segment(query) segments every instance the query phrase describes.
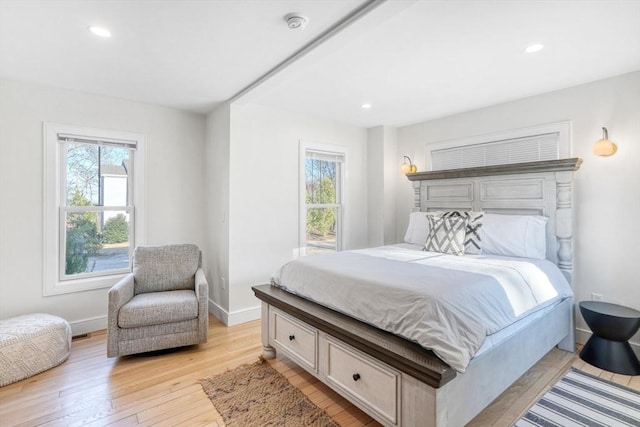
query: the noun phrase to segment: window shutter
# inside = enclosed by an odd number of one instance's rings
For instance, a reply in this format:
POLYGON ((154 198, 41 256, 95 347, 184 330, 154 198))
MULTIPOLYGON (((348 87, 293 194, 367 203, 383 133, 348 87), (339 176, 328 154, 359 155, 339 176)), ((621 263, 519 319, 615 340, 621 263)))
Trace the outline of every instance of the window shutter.
POLYGON ((431 153, 432 170, 441 170, 465 168, 517 163, 558 159, 559 151, 558 145, 559 133, 551 133, 484 143, 434 150, 431 153))

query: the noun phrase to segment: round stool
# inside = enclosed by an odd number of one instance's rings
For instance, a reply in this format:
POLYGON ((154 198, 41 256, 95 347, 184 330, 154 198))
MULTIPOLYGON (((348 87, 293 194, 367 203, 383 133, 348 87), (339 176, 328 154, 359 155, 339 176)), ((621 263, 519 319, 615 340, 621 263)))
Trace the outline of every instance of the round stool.
POLYGON ((58 365, 68 358, 71 346, 72 332, 69 323, 64 319, 50 314, 36 313, 0 320, 0 387, 29 377, 58 365))
POLYGON ((584 301, 579 304, 583 318, 593 333, 580 353, 580 357, 589 364, 605 370, 627 375, 640 375, 640 364, 628 341, 640 328, 640 311, 619 305, 609 303, 593 301, 584 301))

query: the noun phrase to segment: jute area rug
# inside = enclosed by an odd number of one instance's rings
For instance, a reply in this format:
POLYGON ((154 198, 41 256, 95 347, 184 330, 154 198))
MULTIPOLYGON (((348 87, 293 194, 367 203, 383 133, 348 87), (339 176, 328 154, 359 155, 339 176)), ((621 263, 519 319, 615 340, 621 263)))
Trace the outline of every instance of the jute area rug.
POLYGON ((515 425, 517 427, 534 427, 539 426, 552 427, 585 426, 597 427, 602 426, 640 426, 640 392, 599 378, 572 367, 550 390, 541 397, 515 425))
POLYGON ((244 365, 208 379, 204 379, 200 381, 204 390, 222 417, 227 427, 280 426, 294 427, 301 426, 326 427, 338 427, 324 411, 312 403, 302 392, 290 384, 286 378, 279 373, 268 363, 262 359, 252 365, 244 365))

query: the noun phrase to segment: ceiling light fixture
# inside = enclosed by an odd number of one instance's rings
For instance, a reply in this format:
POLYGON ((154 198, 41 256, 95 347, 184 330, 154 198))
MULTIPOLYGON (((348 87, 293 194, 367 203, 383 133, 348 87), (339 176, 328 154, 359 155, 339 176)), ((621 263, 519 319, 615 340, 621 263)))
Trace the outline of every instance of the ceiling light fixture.
POLYGON ((97 36, 105 38, 109 38, 112 36, 111 32, 107 29, 103 27, 95 26, 90 26, 89 29, 90 32, 97 36))
POLYGON ((373 106, 372 105, 368 103, 365 103, 361 105, 361 108, 364 109, 369 109, 373 106))
POLYGON ((540 43, 536 43, 536 44, 529 45, 525 50, 526 53, 534 53, 540 51, 544 48, 544 45, 540 43))
POLYGON ((290 13, 285 16, 285 20, 289 28, 295 30, 304 30, 309 21, 307 17, 304 16, 297 13, 290 13))

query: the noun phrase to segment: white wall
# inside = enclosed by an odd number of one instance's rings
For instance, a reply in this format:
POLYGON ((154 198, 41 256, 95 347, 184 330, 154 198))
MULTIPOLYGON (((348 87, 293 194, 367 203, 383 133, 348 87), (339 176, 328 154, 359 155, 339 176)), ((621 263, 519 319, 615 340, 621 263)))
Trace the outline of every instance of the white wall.
POLYGON ((268 283, 272 274, 282 264, 292 259, 295 250, 298 246, 299 179, 299 140, 345 146, 346 150, 344 229, 344 249, 353 249, 367 246, 367 210, 366 133, 365 129, 307 117, 293 113, 271 109, 253 104, 231 105, 229 213, 229 268, 227 280, 229 291, 229 324, 259 317, 259 302, 254 296, 250 286, 268 283))
MULTIPOLYGON (((398 129, 398 151, 415 159, 420 171, 424 169, 426 144, 568 120, 572 123, 572 155, 585 161, 575 176, 575 225, 574 246, 575 256, 574 287, 577 301, 589 300, 592 292, 602 294, 605 301, 623 304, 640 310, 640 287, 634 267, 640 253, 640 221, 636 218, 640 208, 640 71, 616 77, 478 110, 404 127, 398 129), (610 138, 618 144, 618 153, 608 158, 594 156, 591 151, 595 141, 601 137, 601 126, 608 127, 610 138)), ((402 178, 398 184, 398 201, 397 240, 401 240, 406 227, 412 204, 412 190, 409 181, 402 178)), ((578 312, 577 317, 579 331, 589 331, 578 312)), ((639 344, 640 336, 636 335, 634 341, 639 344)), ((587 335, 579 334, 579 339, 583 340, 587 335)))
POLYGON ((397 151, 396 129, 388 126, 379 126, 367 129, 367 186, 368 202, 367 215, 368 221, 367 226, 368 246, 372 247, 387 244, 396 243, 396 182, 401 174, 399 168, 400 162, 397 151))
POLYGON ((397 181, 402 175, 400 171, 400 166, 402 162, 402 155, 398 152, 397 141, 397 129, 393 127, 383 126, 383 132, 384 144, 383 191, 385 203, 383 209, 383 226, 384 230, 383 237, 383 243, 387 245, 399 242, 396 237, 397 231, 397 181))
POLYGON ((103 289, 48 297, 42 297, 43 281, 43 122, 48 122, 141 133, 147 135, 146 218, 146 245, 189 242, 204 246, 204 172, 205 116, 141 103, 22 83, 2 80, 0 84, 0 318, 35 312, 47 312, 61 316, 70 321, 76 334, 106 328, 107 289, 103 289))
POLYGON ((384 206, 385 202, 384 185, 384 130, 383 126, 379 126, 367 129, 367 228, 368 246, 372 247, 376 246, 380 246, 384 244, 384 206))
POLYGON ((207 142, 205 152, 206 167, 205 176, 206 212, 205 231, 207 238, 207 259, 205 265, 205 271, 209 284, 210 310, 217 318, 227 321, 225 314, 229 311, 229 290, 226 280, 229 275, 229 206, 230 136, 230 105, 226 103, 207 115, 207 142))

